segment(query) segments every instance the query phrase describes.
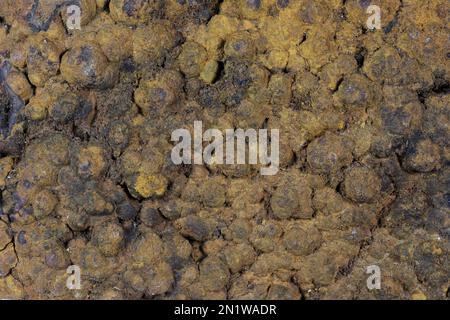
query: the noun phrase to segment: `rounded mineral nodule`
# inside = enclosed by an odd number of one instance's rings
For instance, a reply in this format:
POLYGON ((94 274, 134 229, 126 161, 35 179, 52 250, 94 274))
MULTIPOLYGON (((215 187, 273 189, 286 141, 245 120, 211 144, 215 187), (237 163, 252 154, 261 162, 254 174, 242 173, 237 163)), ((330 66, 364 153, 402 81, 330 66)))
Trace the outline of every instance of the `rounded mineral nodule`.
POLYGON ((94 227, 93 233, 92 235, 93 241, 99 249, 103 255, 108 256, 115 256, 119 253, 123 246, 124 236, 124 231, 121 225, 117 223, 113 222, 108 222, 94 227))
POLYGON ((147 26, 137 28, 133 34, 132 40, 133 50, 133 60, 139 64, 152 63, 161 64, 164 57, 176 44, 178 39, 178 32, 166 21, 160 21, 156 22, 152 22, 147 26))
POLYGON ((343 184, 343 188, 346 196, 352 200, 358 203, 363 203, 372 202, 373 199, 378 196, 381 190, 381 180, 375 171, 369 168, 361 166, 356 166, 347 170, 343 184))
POLYGON ((307 161, 314 171, 321 173, 327 173, 334 172, 347 165, 350 164, 353 158, 348 146, 345 145, 342 137, 332 134, 325 134, 310 143, 307 148, 307 161))
POLYGON ((308 255, 312 253, 319 248, 322 242, 322 236, 319 230, 312 226, 305 227, 299 226, 293 226, 284 233, 283 238, 283 243, 287 250, 293 254, 299 256, 304 256, 308 255))
POLYGON ((34 201, 33 206, 34 215, 39 219, 44 217, 52 213, 58 203, 58 199, 55 194, 54 194, 50 191, 45 189, 45 190, 40 191, 35 197, 34 201))
POLYGON ((38 87, 43 87, 47 81, 58 73, 60 66, 60 55, 63 51, 62 48, 53 41, 42 36, 35 36, 30 42, 28 49, 27 60, 26 64, 27 66, 28 78, 32 84, 38 87))
POLYGON ((57 99, 55 103, 50 106, 48 111, 51 118, 58 122, 66 123, 74 119, 75 114, 79 108, 80 101, 79 103, 80 98, 72 93, 68 93, 61 96, 57 99))
POLYGON ((121 219, 126 220, 130 220, 134 219, 137 215, 137 211, 135 207, 130 203, 126 201, 122 203, 117 206, 117 216, 121 219))
POLYGON ((403 160, 403 166, 406 170, 416 172, 428 172, 441 168, 441 163, 440 149, 438 145, 434 143, 429 139, 424 139, 414 143, 413 143, 407 148, 406 155, 403 160))
POLYGON ((156 13, 161 9, 163 2, 156 0, 111 0, 109 4, 109 9, 112 17, 116 22, 120 22, 124 23, 128 25, 136 25, 147 22, 151 16, 151 15, 156 13))
POLYGON ((61 66, 61 72, 64 79, 70 84, 82 87, 103 89, 111 86, 115 82, 117 75, 117 66, 109 62, 106 57, 98 46, 93 44, 86 44, 71 49, 63 55, 61 66))
POLYGON ((139 216, 142 223, 149 227, 155 227, 155 226, 164 222, 164 218, 160 213, 157 207, 156 207, 150 202, 144 202, 144 203, 140 211, 140 215, 139 216))
POLYGON ((25 102, 29 100, 33 95, 33 90, 28 80, 24 74, 18 71, 12 71, 7 74, 6 82, 13 92, 17 95, 25 102))
POLYGON ((107 166, 105 150, 102 147, 94 145, 89 145, 79 149, 79 151, 74 159, 77 170, 78 175, 83 178, 89 178, 94 177, 94 178, 99 176, 103 173, 107 166))

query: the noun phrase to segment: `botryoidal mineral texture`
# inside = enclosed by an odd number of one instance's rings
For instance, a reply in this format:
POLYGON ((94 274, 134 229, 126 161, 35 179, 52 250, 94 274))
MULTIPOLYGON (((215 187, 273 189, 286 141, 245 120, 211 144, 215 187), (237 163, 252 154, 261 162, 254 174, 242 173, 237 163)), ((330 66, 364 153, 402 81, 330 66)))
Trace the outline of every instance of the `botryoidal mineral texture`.
POLYGON ((449 299, 450 280, 450 82, 449 3, 445 0, 130 0, 0 0, 0 299, 449 299), (280 171, 274 176, 262 176, 255 165, 175 165, 170 159, 172 132, 180 127, 192 130, 194 121, 202 121, 205 128, 280 129, 280 171), (371 30, 366 24, 369 5, 380 6, 382 28, 371 30), (79 266, 81 288, 67 287, 68 266, 79 266), (71 4, 81 8, 80 29, 72 29, 67 9, 71 4), (368 286, 368 266, 380 267, 380 288, 368 286))

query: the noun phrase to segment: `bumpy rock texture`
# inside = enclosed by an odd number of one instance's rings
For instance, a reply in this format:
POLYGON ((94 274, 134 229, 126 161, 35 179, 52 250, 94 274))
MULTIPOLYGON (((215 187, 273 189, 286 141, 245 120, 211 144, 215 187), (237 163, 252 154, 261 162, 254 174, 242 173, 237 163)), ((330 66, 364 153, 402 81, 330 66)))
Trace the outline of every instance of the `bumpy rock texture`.
POLYGON ((448 299, 450 283, 450 115, 449 82, 450 78, 449 9, 448 0, 223 0, 1 0, 0 5, 0 298, 5 299, 330 299, 448 299), (175 166, 170 159, 172 130, 182 128, 191 129, 195 120, 202 120, 205 128, 280 128, 280 172, 274 176, 261 176, 256 166, 234 165, 175 166), (381 6, 382 30, 368 30, 366 10, 370 3, 381 6), (74 3, 82 8, 81 30, 68 30, 66 7, 74 3), (381 290, 368 290, 366 267, 377 264, 381 270, 381 290), (81 290, 68 290, 66 267, 77 264, 81 271, 81 290))

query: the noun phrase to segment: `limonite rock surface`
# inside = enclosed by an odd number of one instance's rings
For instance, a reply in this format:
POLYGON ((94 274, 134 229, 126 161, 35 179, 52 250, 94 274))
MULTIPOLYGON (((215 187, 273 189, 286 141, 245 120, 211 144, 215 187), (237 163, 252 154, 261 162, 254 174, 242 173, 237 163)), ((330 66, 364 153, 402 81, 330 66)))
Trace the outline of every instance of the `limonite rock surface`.
POLYGON ((449 299, 450 280, 450 81, 449 2, 445 0, 54 0, 0 0, 0 299, 449 299), (204 128, 280 129, 280 171, 274 176, 260 176, 258 165, 175 165, 171 160, 171 133, 177 128, 193 129, 194 121, 202 121, 204 128), (370 4, 381 8, 381 29, 369 30, 366 24, 370 4), (81 289, 70 290, 66 285, 68 266, 80 267, 81 289), (381 271, 381 288, 372 290, 367 285, 367 267, 376 265, 381 271), (71 4, 81 8, 80 29, 72 29, 67 9, 71 4))

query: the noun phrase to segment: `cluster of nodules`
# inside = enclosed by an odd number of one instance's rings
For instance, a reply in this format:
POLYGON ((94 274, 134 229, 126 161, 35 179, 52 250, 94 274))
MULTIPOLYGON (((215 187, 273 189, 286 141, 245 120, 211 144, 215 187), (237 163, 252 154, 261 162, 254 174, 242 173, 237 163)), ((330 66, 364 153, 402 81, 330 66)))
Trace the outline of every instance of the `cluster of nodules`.
POLYGON ((66 1, 4 0, 0 4, 0 118, 0 192, 0 298, 150 299, 203 299, 446 298, 450 284, 449 238, 450 234, 448 181, 449 145, 449 72, 445 1, 436 1, 424 10, 420 1, 387 1, 237 0, 215 1, 189 0, 74 0, 81 8, 81 31, 67 28, 66 1), (202 120, 204 128, 280 129, 280 171, 275 176, 261 176, 257 165, 174 165, 170 159, 172 131, 181 127, 191 131, 195 120, 202 120), (383 7, 383 30, 366 30, 366 9, 371 3, 383 7), (368 290, 366 267, 378 264, 383 275, 381 290, 368 290), (82 289, 70 291, 66 286, 68 266, 80 266, 82 289))

